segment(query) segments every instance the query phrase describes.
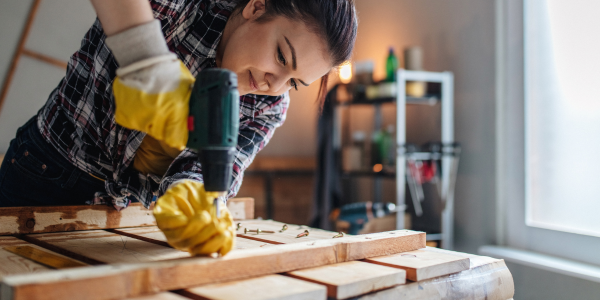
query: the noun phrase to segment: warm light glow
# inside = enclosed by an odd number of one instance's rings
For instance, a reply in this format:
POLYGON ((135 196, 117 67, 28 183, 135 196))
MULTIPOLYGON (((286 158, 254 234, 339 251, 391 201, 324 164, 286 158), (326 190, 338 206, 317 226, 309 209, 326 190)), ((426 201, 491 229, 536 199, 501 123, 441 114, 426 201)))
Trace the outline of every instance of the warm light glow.
POLYGON ((350 62, 348 62, 340 66, 339 75, 339 77, 342 83, 347 84, 351 82, 352 76, 352 66, 350 62))
POLYGON ((382 164, 375 164, 373 167, 373 171, 376 172, 381 172, 383 168, 382 164))

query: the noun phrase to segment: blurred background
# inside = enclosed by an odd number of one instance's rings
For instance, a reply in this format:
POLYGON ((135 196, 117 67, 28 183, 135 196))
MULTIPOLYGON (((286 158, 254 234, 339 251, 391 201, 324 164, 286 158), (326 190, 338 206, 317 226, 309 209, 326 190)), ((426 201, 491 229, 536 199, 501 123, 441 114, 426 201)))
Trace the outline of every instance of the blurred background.
MULTIPOLYGON (((318 84, 290 92, 292 100, 286 121, 248 169, 238 196, 256 198, 256 216, 294 224, 304 224, 354 233, 372 232, 404 228, 428 232, 428 245, 504 258, 515 280, 516 299, 600 299, 600 221, 600 184, 597 176, 600 128, 599 40, 597 33, 600 5, 594 0, 555 1, 547 0, 355 0, 359 21, 359 32, 352 61, 331 76, 329 96, 321 114, 316 100, 318 84)), ((88 0, 41 0, 26 40, 19 46, 34 0, 0 0, 0 76, 6 92, 0 111, 0 158, 18 129, 43 105, 64 74, 65 65, 96 16, 88 0), (19 59, 11 72, 11 65, 17 55, 19 59)))

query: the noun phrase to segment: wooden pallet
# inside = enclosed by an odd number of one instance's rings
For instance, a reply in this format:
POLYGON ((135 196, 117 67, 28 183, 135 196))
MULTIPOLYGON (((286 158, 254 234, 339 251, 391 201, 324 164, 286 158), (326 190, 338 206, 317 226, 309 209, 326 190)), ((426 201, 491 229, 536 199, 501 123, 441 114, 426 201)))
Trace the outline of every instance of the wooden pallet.
MULTIPOLYGON (((425 247, 425 233, 403 230, 333 239, 336 233, 289 224, 287 231, 279 232, 284 224, 269 220, 241 220, 234 251, 222 258, 194 257, 170 247, 161 231, 155 226, 145 226, 64 232, 50 232, 0 237, 0 299, 255 299, 345 299, 349 298, 372 299, 412 299, 508 299, 513 297, 514 289, 511 276, 503 261, 425 247), (277 231, 273 234, 243 234, 244 228, 277 231), (297 234, 309 230, 309 236, 296 239, 297 234), (407 278, 419 282, 406 282, 407 278)), ((7 231, 8 223, 0 223, 0 231, 7 231)))

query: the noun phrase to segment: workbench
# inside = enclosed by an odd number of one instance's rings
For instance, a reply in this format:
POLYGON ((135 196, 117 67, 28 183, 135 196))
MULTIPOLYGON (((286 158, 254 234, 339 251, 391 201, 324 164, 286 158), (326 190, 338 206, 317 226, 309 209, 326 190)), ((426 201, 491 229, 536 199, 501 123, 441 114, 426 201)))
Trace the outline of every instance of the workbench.
POLYGON ((339 237, 338 233, 268 220, 253 220, 253 200, 246 198, 229 200, 228 207, 239 224, 234 249, 224 257, 192 257, 169 246, 162 232, 156 226, 151 212, 136 204, 120 212, 106 206, 43 207, 0 208, 0 299, 174 299, 433 299, 512 299, 514 292, 513 279, 503 260, 433 248, 425 246, 425 233, 406 230, 400 230, 363 235, 339 237), (244 233, 244 229, 264 231, 244 233), (310 234, 297 237, 306 232, 310 234))

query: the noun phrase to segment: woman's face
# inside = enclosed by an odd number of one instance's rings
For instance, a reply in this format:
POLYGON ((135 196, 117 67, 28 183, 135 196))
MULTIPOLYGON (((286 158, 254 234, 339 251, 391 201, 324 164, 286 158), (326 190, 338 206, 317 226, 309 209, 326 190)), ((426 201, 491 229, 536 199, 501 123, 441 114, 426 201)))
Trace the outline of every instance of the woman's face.
POLYGON ((254 22, 264 11, 264 1, 255 0, 250 2, 234 22, 234 26, 226 29, 218 50, 222 50, 219 67, 231 70, 237 74, 240 95, 249 94, 270 95, 275 96, 283 94, 296 86, 300 88, 314 82, 330 71, 332 67, 325 43, 318 35, 310 31, 302 21, 294 21, 284 17, 276 17, 266 22, 254 22))

